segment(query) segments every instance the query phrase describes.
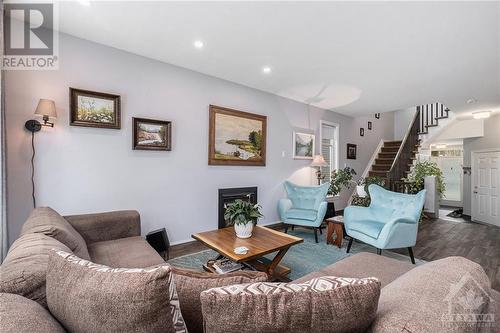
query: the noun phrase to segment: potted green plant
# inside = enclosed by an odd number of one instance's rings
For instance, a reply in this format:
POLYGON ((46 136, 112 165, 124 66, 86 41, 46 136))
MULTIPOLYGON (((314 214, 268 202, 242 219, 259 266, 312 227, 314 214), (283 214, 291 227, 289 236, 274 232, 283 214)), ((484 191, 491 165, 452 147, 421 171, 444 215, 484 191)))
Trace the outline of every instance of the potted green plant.
POLYGON ((349 167, 346 167, 343 169, 334 170, 331 175, 330 188, 329 186, 328 195, 337 196, 343 188, 349 188, 352 181, 353 176, 356 175, 355 170, 349 167))
POLYGON ((226 205, 225 208, 224 218, 231 224, 234 225, 235 233, 238 238, 247 238, 251 237, 253 229, 254 224, 259 218, 263 217, 260 211, 261 208, 259 204, 253 204, 247 201, 238 199, 233 202, 226 205))
POLYGON ((436 162, 430 161, 420 161, 416 163, 412 171, 405 180, 408 187, 408 191, 411 193, 417 193, 424 188, 424 180, 426 176, 435 176, 436 178, 437 188, 440 198, 444 198, 445 186, 443 174, 436 162))

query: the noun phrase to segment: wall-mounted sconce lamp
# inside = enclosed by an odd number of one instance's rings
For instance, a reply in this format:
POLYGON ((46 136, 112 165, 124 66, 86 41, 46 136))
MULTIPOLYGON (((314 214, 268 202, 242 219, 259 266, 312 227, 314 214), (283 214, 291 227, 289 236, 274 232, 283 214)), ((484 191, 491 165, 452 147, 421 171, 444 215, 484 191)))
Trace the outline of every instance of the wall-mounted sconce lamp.
POLYGON ((327 165, 329 164, 325 161, 323 156, 321 155, 315 155, 313 160, 310 166, 312 167, 316 167, 318 168, 316 172, 318 184, 319 185, 321 184, 321 180, 324 179, 325 175, 323 175, 321 171, 321 167, 329 166, 327 165))
POLYGON ((33 133, 41 130, 41 126, 54 127, 54 123, 49 122, 49 118, 56 118, 57 116, 55 105, 55 102, 52 100, 44 99, 40 99, 38 103, 37 107, 35 111, 35 115, 41 115, 44 123, 40 123, 37 119, 28 120, 25 124, 25 128, 33 133))
POLYGON ((32 149, 31 166, 32 197, 33 203, 33 207, 36 208, 35 188, 34 175, 34 162, 35 154, 34 133, 40 131, 43 126, 54 127, 54 123, 48 121, 51 117, 55 119, 57 115, 54 101, 46 99, 40 99, 38 103, 37 107, 35 111, 35 115, 41 115, 44 123, 41 123, 37 120, 33 119, 26 121, 25 126, 26 129, 31 132, 31 145, 32 149))

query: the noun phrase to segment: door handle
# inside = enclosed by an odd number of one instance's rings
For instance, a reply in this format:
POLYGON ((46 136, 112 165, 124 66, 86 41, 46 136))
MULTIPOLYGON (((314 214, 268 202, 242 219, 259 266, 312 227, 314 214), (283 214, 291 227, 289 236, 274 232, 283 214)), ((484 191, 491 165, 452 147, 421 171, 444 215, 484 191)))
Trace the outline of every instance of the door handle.
POLYGON ((474 195, 475 194, 479 193, 477 191, 473 191, 474 195))

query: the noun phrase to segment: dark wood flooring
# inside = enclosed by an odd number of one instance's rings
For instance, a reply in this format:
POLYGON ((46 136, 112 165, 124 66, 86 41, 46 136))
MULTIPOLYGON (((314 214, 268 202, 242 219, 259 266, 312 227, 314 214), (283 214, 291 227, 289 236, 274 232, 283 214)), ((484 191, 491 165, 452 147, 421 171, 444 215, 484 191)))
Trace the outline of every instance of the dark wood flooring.
MULTIPOLYGON (((430 261, 444 258, 450 256, 462 256, 478 263, 484 268, 492 283, 493 288, 500 291, 500 228, 493 226, 484 225, 471 222, 456 223, 440 219, 425 220, 420 224, 417 243, 413 250, 415 257, 423 260, 430 261)), ((170 258, 176 257, 201 251, 208 248, 198 242, 194 241, 188 243, 172 246, 170 252, 170 258)), ((394 251, 408 256, 406 248, 394 251)))
MULTIPOLYGON (((461 256, 469 259, 481 265, 490 279, 493 288, 500 291, 500 227, 485 225, 472 222, 453 222, 440 219, 424 220, 420 225, 417 239, 417 243, 413 250, 415 257, 428 261, 440 259, 450 256, 461 256)), ((402 254, 407 254, 406 249, 394 250, 402 254)))

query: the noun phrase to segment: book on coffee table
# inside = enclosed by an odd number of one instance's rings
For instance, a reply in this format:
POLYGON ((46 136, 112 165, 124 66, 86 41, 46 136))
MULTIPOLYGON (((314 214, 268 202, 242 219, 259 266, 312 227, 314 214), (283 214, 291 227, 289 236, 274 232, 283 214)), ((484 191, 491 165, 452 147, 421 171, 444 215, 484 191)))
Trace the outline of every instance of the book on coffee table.
POLYGON ((218 260, 212 265, 216 272, 220 274, 224 274, 232 272, 237 271, 243 268, 243 265, 239 263, 233 261, 225 258, 223 259, 218 260))

